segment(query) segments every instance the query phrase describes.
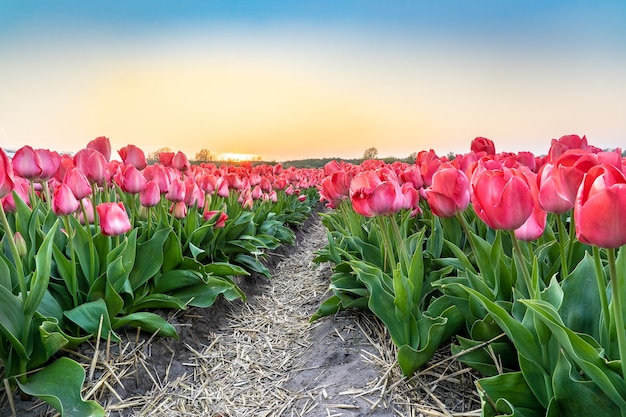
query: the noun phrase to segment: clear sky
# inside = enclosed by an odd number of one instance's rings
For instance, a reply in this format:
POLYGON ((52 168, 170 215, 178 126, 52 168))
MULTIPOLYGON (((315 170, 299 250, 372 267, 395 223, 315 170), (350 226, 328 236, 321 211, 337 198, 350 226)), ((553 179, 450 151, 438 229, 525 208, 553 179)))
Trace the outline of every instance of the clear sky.
POLYGON ((471 139, 482 135, 495 140, 497 151, 529 151, 546 154, 551 139, 570 133, 585 134, 597 147, 626 147, 626 1, 400 0, 134 0, 85 1, 81 0, 3 0, 0 4, 0 147, 16 149, 24 145, 75 152, 96 136, 109 136, 114 151, 130 143, 150 152, 165 146, 193 157, 197 151, 252 153, 274 161, 312 157, 360 157, 366 148, 377 147, 379 155, 403 157, 420 150, 435 149, 439 154, 468 151, 471 139))

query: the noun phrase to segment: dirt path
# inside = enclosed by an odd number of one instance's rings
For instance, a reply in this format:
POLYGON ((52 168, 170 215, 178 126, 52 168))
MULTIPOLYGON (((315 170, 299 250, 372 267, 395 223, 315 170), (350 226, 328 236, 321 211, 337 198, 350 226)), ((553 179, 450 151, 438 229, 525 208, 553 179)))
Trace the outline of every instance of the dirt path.
MULTIPOLYGON (((180 340, 152 338, 147 335, 126 334, 126 342, 111 346, 104 344, 81 351, 88 375, 91 370, 91 358, 97 357, 93 379, 86 384, 85 397, 98 399, 111 417, 150 416, 245 416, 290 417, 451 415, 448 410, 465 411, 477 408, 476 397, 464 394, 472 384, 472 376, 451 363, 442 362, 443 371, 433 368, 409 382, 402 378, 396 365, 394 349, 378 320, 363 314, 346 312, 309 323, 309 319, 325 298, 331 272, 329 265, 313 264, 314 253, 326 243, 326 231, 315 214, 300 235, 296 246, 282 255, 275 255, 272 279, 249 277, 238 282, 248 297, 247 302, 219 302, 207 309, 192 309, 171 315, 168 320, 179 329, 180 340)), ((18 416, 45 416, 47 407, 37 402, 18 401, 18 416)), ((11 415, 7 408, 0 403, 0 415, 11 415)), ((478 415, 472 412, 457 415, 478 415)))

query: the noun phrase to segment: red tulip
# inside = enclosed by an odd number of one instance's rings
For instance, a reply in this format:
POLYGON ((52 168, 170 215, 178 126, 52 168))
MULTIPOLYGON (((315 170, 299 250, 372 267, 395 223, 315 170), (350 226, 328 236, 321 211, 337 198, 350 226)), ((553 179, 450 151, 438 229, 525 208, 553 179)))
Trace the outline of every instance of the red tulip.
POLYGON ((60 215, 68 215, 74 213, 80 206, 79 200, 75 197, 70 187, 66 184, 62 182, 54 191, 52 201, 52 209, 55 214, 60 215))
POLYGON ((432 211, 437 217, 451 217, 463 211, 469 205, 470 199, 470 183, 465 173, 449 164, 444 164, 433 174, 431 186, 425 190, 427 200, 432 211))
POLYGON ((145 156, 144 151, 134 145, 128 145, 118 150, 118 154, 119 154, 124 164, 134 165, 138 170, 143 170, 147 165, 145 156))
POLYGON ((140 204, 145 207, 153 207, 157 205, 160 201, 160 191, 159 186, 154 180, 148 180, 144 188, 140 193, 140 204))
POLYGON ((525 177, 516 169, 503 168, 498 170, 484 170, 475 174, 471 184, 472 188, 471 199, 476 215, 493 229, 514 230, 523 225, 531 214, 534 205, 530 187, 525 177))
POLYGON ((32 147, 27 145, 17 150, 17 151, 11 161, 14 173, 28 180, 36 180, 41 174, 42 170, 41 165, 41 161, 39 156, 32 147))
POLYGON ((603 164, 592 168, 585 176, 578 191, 574 209, 574 216, 577 239, 584 243, 607 248, 616 248, 626 244, 626 184, 626 177, 622 171, 613 165, 603 164))
POLYGON ((115 236, 123 234, 130 230, 132 227, 125 209, 122 203, 118 202, 116 203, 102 203, 96 207, 100 222, 101 231, 103 235, 110 236, 115 236))
POLYGON ((107 162, 111 159, 111 147, 109 139, 106 137, 102 136, 94 139, 87 144, 86 148, 94 150, 98 152, 104 157, 107 162))

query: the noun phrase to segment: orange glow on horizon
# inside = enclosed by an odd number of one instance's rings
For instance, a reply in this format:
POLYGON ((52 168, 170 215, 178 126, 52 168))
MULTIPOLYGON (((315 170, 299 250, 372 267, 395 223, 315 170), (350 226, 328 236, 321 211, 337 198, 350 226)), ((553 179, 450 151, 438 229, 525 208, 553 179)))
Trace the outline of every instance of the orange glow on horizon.
POLYGON ((261 158, 261 156, 256 154, 236 153, 230 152, 226 152, 218 155, 218 160, 223 161, 230 161, 237 162, 250 161, 257 160, 261 158))

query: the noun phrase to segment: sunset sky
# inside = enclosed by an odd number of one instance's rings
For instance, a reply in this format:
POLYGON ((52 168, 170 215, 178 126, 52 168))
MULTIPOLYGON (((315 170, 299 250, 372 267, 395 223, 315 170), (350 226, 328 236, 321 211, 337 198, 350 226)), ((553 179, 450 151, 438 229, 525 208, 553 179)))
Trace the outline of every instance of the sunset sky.
POLYGON ((530 150, 538 154, 547 152, 551 139, 568 133, 586 134, 590 143, 603 148, 626 147, 626 1, 509 1, 281 0, 83 1, 13 0, 0 2, 0 147, 13 150, 25 145, 62 151, 76 151, 97 136, 109 136, 114 151, 130 143, 141 147, 147 153, 166 146, 193 157, 202 147, 216 153, 247 153, 278 161, 316 157, 360 157, 366 148, 377 147, 380 156, 402 156, 432 148, 440 154, 469 151, 470 140, 479 135, 493 139, 498 151, 530 150))

